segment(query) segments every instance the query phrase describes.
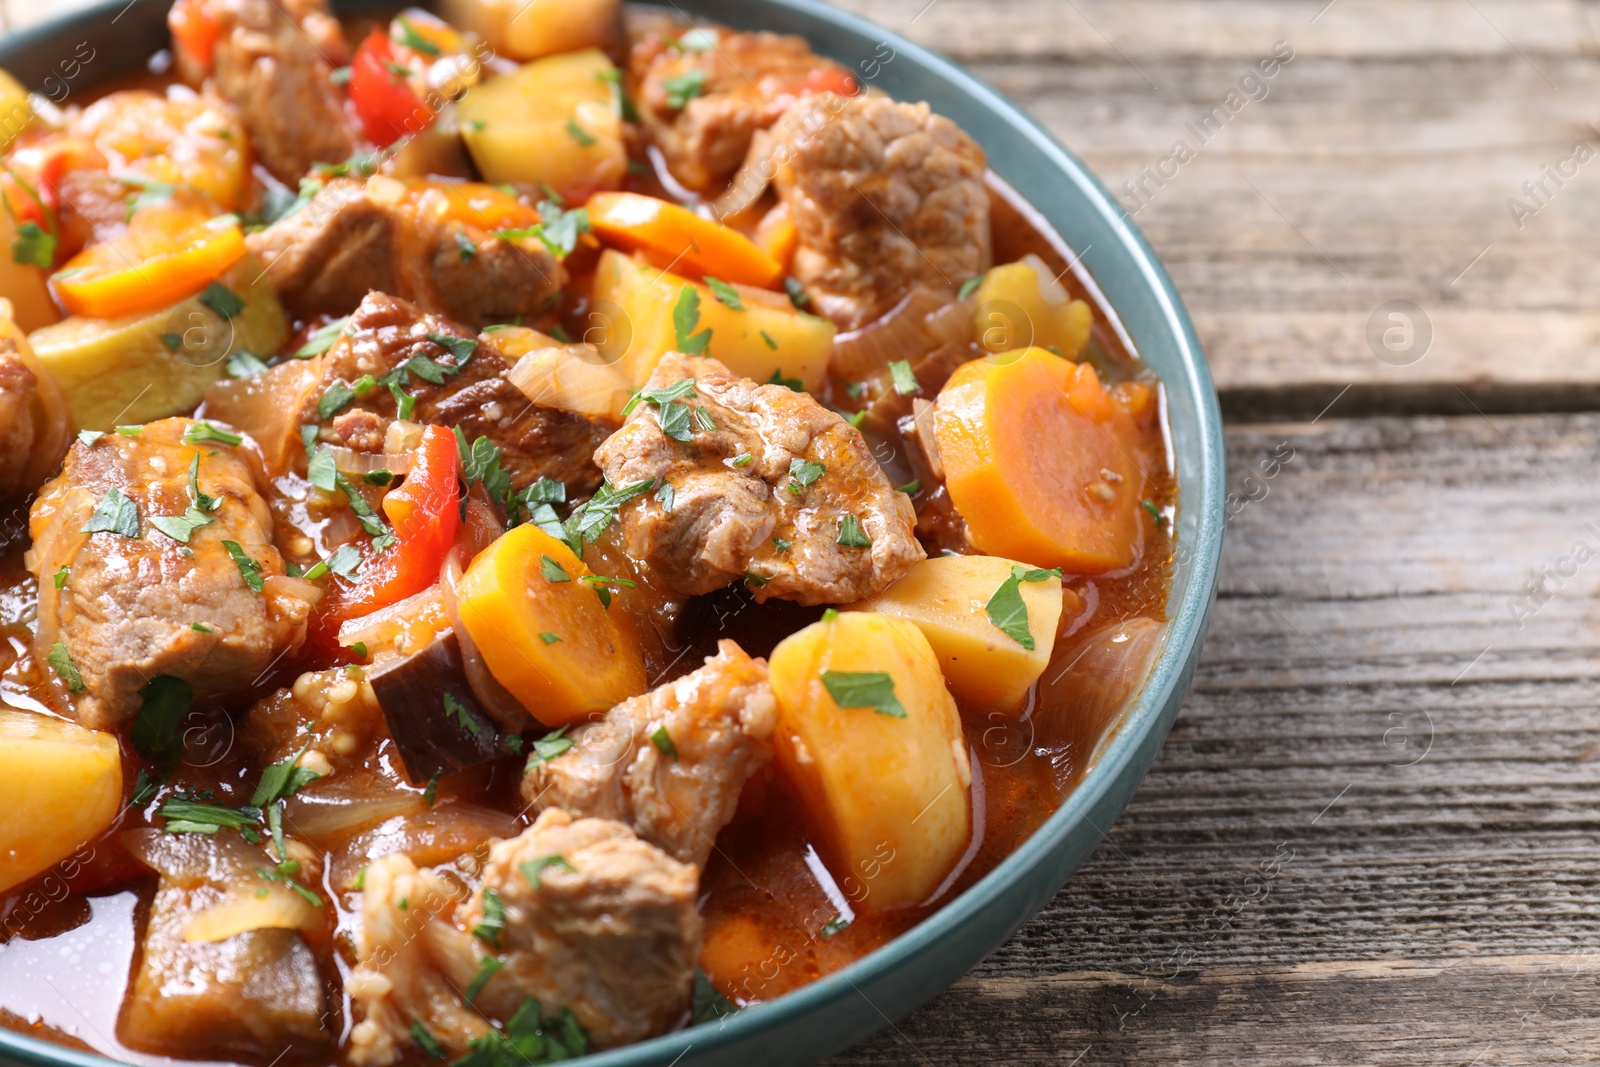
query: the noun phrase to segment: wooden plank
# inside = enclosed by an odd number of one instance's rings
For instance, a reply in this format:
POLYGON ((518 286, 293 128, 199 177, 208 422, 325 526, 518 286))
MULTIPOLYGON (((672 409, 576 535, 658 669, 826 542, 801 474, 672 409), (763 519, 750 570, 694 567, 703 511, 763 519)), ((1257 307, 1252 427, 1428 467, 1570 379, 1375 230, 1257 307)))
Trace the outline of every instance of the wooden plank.
POLYGON ((1594 649, 1600 630, 1600 508, 1589 486, 1600 455, 1600 414, 1554 416, 1373 419, 1236 427, 1227 432, 1236 508, 1227 533, 1218 607, 1192 694, 1135 801, 1083 869, 1040 915, 961 984, 838 1062, 1071 1062, 1088 1045, 1083 1063, 1474 1063, 1542 1063, 1591 1062, 1600 1052, 1600 954, 1600 793, 1594 788, 1600 717, 1594 649), (1261 463, 1277 455, 1276 476, 1266 477, 1261 463))

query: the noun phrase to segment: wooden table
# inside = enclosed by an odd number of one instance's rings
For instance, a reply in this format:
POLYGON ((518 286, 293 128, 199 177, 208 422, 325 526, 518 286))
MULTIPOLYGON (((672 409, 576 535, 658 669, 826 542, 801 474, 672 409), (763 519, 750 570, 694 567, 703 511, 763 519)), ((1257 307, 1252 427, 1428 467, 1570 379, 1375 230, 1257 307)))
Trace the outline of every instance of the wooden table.
MULTIPOLYGON (((1600 788, 1600 700, 1596 700, 1600 502, 1592 493, 1600 442, 1600 46, 1600 5, 1572 0, 845 0, 860 12, 964 62, 1036 113, 1116 191, 1144 177, 1144 190, 1124 196, 1195 314, 1227 411, 1231 485, 1247 502, 1230 521, 1217 610, 1194 690, 1149 778, 1101 847, 1042 915, 956 987, 835 1064, 1559 1064, 1600 1060, 1600 788), (1239 83, 1281 41, 1294 57, 1263 85, 1239 83), (1288 446, 1294 456, 1269 480, 1259 465, 1288 446), (1187 126, 1211 112, 1214 130, 1203 143, 1187 126), (1387 318, 1391 300, 1415 304, 1409 322, 1387 318), (1167 163, 1183 138, 1194 158, 1167 163)), ((11 0, 18 22, 75 0, 11 0)))

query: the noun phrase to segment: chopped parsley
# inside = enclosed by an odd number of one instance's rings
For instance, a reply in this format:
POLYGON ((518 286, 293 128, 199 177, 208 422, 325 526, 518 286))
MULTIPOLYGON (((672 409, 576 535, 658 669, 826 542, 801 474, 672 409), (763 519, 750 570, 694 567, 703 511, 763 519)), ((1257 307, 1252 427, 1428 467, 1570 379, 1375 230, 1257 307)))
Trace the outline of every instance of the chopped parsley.
POLYGON ((421 1022, 414 1020, 412 1024, 410 1033, 412 1039, 428 1058, 442 1061, 447 1057, 444 1049, 421 1022))
POLYGON ((920 480, 914 480, 897 488, 897 491, 905 494, 914 496, 921 488, 921 484, 920 480))
POLYGON ((483 728, 477 720, 459 700, 452 694, 445 691, 442 695, 442 701, 446 717, 454 720, 466 730, 471 735, 475 737, 480 735, 483 728))
POLYGON ((541 554, 541 572, 546 581, 555 584, 571 581, 571 577, 561 564, 546 554, 541 554))
POLYGON ((472 935, 487 944, 498 947, 500 933, 504 930, 504 908, 499 894, 493 888, 485 888, 482 899, 482 918, 471 930, 472 935))
POLYGON ((229 355, 227 361, 227 373, 234 378, 250 377, 263 372, 269 369, 269 365, 249 351, 241 349, 229 355))
POLYGON ((613 105, 622 119, 629 122, 639 122, 639 115, 635 103, 628 95, 622 85, 622 72, 612 66, 597 72, 596 77, 611 87, 613 105))
POLYGON ((965 299, 973 294, 980 287, 984 280, 985 275, 979 274, 965 281, 958 290, 958 298, 965 299))
POLYGON ((285 760, 264 769, 251 800, 251 806, 263 808, 292 796, 302 788, 317 780, 321 776, 297 764, 309 746, 309 741, 307 747, 285 760))
POLYGON ((539 633, 540 640, 546 645, 550 645, 556 643, 561 642, 562 638, 558 635, 548 631, 544 631, 539 633))
POLYGON ((680 75, 665 79, 662 83, 662 87, 665 92, 665 103, 670 110, 682 110, 689 102, 703 93, 707 76, 704 70, 693 68, 680 75))
POLYGON ((830 939, 850 925, 851 921, 840 914, 833 917, 820 929, 819 934, 823 939, 830 939))
POLYGON ((548 855, 531 859, 519 865, 519 869, 532 888, 541 889, 541 877, 544 871, 553 867, 568 871, 575 871, 574 867, 563 857, 559 855, 548 855))
POLYGON ((194 531, 215 521, 214 517, 191 505, 182 516, 154 516, 149 519, 150 526, 178 542, 188 544, 194 531))
POLYGON ((336 490, 338 473, 333 453, 329 449, 313 445, 307 469, 307 479, 311 484, 330 493, 336 490))
POLYGON ((836 543, 842 546, 857 548, 869 548, 872 543, 858 519, 852 514, 845 514, 840 521, 839 531, 836 543))
POLYGON ((779 551, 789 551, 793 546, 793 542, 782 538, 774 538, 774 544, 779 551))
POLYGON ((436 801, 439 782, 442 776, 442 772, 436 772, 426 785, 423 792, 423 798, 427 807, 432 808, 436 801))
POLYGON ((170 351, 175 351, 183 344, 183 338, 182 334, 171 332, 164 332, 159 334, 159 338, 165 347, 170 351))
POLYGON ((655 497, 662 507, 663 511, 669 514, 672 512, 675 500, 675 491, 669 483, 663 481, 656 493, 655 497))
POLYGON ((803 308, 810 302, 810 298, 799 281, 790 275, 784 278, 784 288, 792 303, 797 308, 803 308))
POLYGON ((83 430, 78 433, 77 438, 79 442, 87 447, 91 446, 105 435, 105 431, 83 430))
POLYGON ((588 148, 598 143, 596 138, 581 127, 574 118, 570 117, 566 121, 564 129, 568 136, 582 148, 588 148))
POLYGON ((474 1005, 476 999, 491 978, 506 965, 500 960, 491 956, 486 956, 480 962, 479 967, 473 978, 464 991, 464 1003, 469 1006, 474 1005))
POLYGON ((12 246, 13 261, 19 264, 31 265, 47 271, 53 263, 57 246, 57 236, 43 229, 37 222, 30 220, 18 224, 12 246))
POLYGON ((381 468, 369 472, 364 476, 364 480, 369 484, 377 486, 385 486, 389 484, 394 480, 394 476, 392 472, 386 469, 381 468))
POLYGON ((581 558, 582 543, 595 543, 615 518, 621 506, 655 488, 655 479, 650 478, 618 488, 606 481, 587 502, 575 509, 563 525, 566 541, 581 558))
POLYGON ((329 322, 313 331, 302 346, 293 353, 295 358, 309 358, 327 352, 340 337, 349 320, 349 315, 329 322))
POLYGON ((991 622, 999 629, 1029 651, 1035 650, 1035 640, 1030 630, 1027 609, 1020 590, 1021 583, 1036 583, 1062 577, 1061 569, 1039 569, 1013 565, 1008 576, 986 602, 985 609, 991 622))
POLYGON ((699 323, 700 295, 693 285, 686 285, 681 290, 673 312, 676 348, 680 352, 691 355, 703 355, 711 338, 711 329, 694 332, 699 323))
POLYGON ((223 318, 231 320, 245 308, 245 301, 230 289, 219 282, 213 280, 199 295, 200 302, 210 308, 223 318))
POLYGON ((839 613, 836 608, 829 607, 824 610, 820 621, 824 623, 837 620, 839 613))
POLYGON ((482 482, 485 491, 490 498, 509 514, 513 510, 511 504, 511 476, 502 466, 503 452, 489 437, 479 437, 468 443, 465 433, 458 425, 454 430, 460 460, 467 488, 482 482))
POLYGON ((715 1021, 738 1012, 740 1008, 719 992, 702 969, 697 968, 693 985, 692 1002, 692 1023, 697 1025, 715 1021))
POLYGON ((892 376, 894 389, 899 395, 912 395, 922 392, 921 386, 911 368, 909 360, 898 360, 887 363, 892 376))
POLYGON ((54 587, 59 590, 65 586, 70 576, 70 568, 67 566, 62 566, 53 576, 54 587))
POLYGON ((594 588, 603 606, 609 609, 612 597, 612 590, 608 587, 615 586, 626 588, 637 588, 637 583, 632 580, 594 575, 581 576, 580 581, 594 588))
POLYGON ((137 751, 166 772, 175 766, 182 753, 182 739, 177 731, 191 707, 193 695, 190 685, 182 679, 166 675, 158 675, 150 680, 141 690, 142 704, 134 719, 130 734, 130 742, 137 751))
POLYGON ((735 311, 745 311, 744 306, 737 290, 730 284, 712 276, 705 276, 704 280, 716 299, 721 303, 735 311))
POLYGON ((675 761, 679 759, 679 753, 665 725, 662 725, 650 734, 649 738, 653 746, 663 755, 675 761))
POLYGON ((363 530, 374 538, 374 546, 379 549, 387 547, 394 540, 394 534, 377 514, 356 486, 344 474, 338 473, 335 479, 336 485, 345 495, 350 506, 363 530))
MULTIPOLYGON (((759 335, 771 350, 777 350, 779 346, 777 342, 766 329, 758 330, 759 335)), ((785 379, 781 377, 780 370, 775 370, 773 375, 769 382, 776 384, 786 384, 797 379, 785 379)), ((801 391, 794 386, 789 386, 797 391, 801 391)))
POLYGON ((646 401, 660 408, 672 402, 695 394, 695 383, 693 378, 683 378, 669 386, 653 390, 640 390, 633 395, 622 410, 622 417, 626 418, 642 401, 646 401))
POLYGON ((741 467, 748 466, 753 460, 753 453, 746 452, 734 457, 731 461, 732 465, 736 467, 741 467))
POLYGON ((704 406, 698 406, 695 410, 695 419, 697 424, 706 432, 711 433, 717 431, 717 426, 704 406))
POLYGON ((574 744, 573 740, 565 734, 570 727, 565 725, 534 742, 533 751, 526 765, 528 770, 552 760, 570 750, 574 744))
POLYGON ((1152 501, 1148 500, 1141 500, 1141 507, 1150 514, 1159 527, 1165 528, 1166 523, 1166 517, 1152 501))
POLYGON ((455 239, 458 249, 460 259, 465 262, 473 260, 477 254, 477 246, 466 234, 458 231, 455 235, 455 239))
POLYGON ((84 691, 85 685, 80 672, 75 664, 65 643, 57 642, 52 648, 47 657, 48 664, 65 684, 70 692, 76 694, 84 691))
POLYGON ((186 429, 182 439, 185 444, 195 444, 209 442, 219 442, 233 447, 242 443, 243 437, 238 434, 223 430, 204 420, 198 420, 186 429))
POLYGON ((400 43, 416 51, 435 57, 440 56, 440 47, 419 34, 412 26, 409 20, 402 16, 395 19, 395 27, 398 32, 394 34, 395 39, 400 43))
POLYGON ((223 539, 222 544, 232 558, 247 586, 257 593, 264 591, 264 583, 261 573, 262 567, 260 563, 248 555, 237 542, 223 539))
POLYGON ((869 708, 877 713, 896 718, 906 718, 906 711, 895 695, 893 677, 885 672, 829 671, 822 672, 821 679, 831 698, 840 708, 869 708))
POLYGON ((691 441, 693 432, 690 424, 691 412, 688 406, 678 402, 669 402, 659 409, 658 414, 662 432, 669 438, 682 442, 691 441))
POLYGON ((197 621, 191 622, 191 630, 204 633, 215 633, 209 626, 197 621))
POLYGON ((140 537, 139 514, 137 505, 118 488, 111 488, 97 506, 81 532, 86 533, 108 532, 131 538, 140 537))
POLYGON ((175 796, 165 801, 157 813, 167 820, 165 828, 168 833, 190 833, 213 834, 224 828, 242 829, 259 825, 259 813, 252 809, 235 809, 198 801, 180 796, 175 796))

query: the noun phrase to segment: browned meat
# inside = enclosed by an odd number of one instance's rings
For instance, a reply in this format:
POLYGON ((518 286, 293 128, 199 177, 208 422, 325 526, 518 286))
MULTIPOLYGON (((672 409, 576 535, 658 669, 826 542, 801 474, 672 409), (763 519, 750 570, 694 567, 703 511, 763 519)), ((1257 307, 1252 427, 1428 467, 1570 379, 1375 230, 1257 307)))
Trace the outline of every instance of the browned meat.
POLYGON ((357 142, 340 93, 333 81, 333 70, 347 61, 347 50, 337 23, 320 0, 212 0, 204 5, 207 14, 222 27, 215 51, 215 83, 220 94, 240 109, 255 155, 280 180, 292 186, 317 162, 338 163, 350 157, 357 142))
POLYGON ((717 361, 667 353, 646 386, 656 391, 693 378, 694 394, 670 402, 696 411, 679 432, 687 442, 668 437, 661 420, 669 408, 642 402, 594 456, 611 484, 621 486, 652 478, 672 486, 672 510, 655 493, 625 505, 621 513, 630 553, 645 561, 661 583, 687 595, 709 592, 744 577, 759 601, 774 596, 807 604, 846 603, 881 591, 924 556, 913 534, 916 515, 908 497, 892 489, 858 431, 806 394, 737 377, 717 361), (702 409, 716 429, 707 431, 698 419, 702 409))
POLYGON ((33 411, 37 379, 17 351, 15 342, 8 337, 0 336, 0 499, 36 487, 26 484, 26 474, 32 462, 36 429, 33 411))
POLYGON ((677 37, 658 31, 648 32, 632 47, 629 62, 642 122, 661 149, 674 176, 690 189, 714 193, 724 187, 745 158, 755 132, 770 127, 793 103, 829 88, 850 92, 855 83, 844 67, 816 55, 803 37, 766 32, 748 33, 702 27, 694 33, 715 43, 695 52, 676 47, 677 37), (698 78, 698 92, 680 92, 685 85, 695 85, 698 78))
MULTIPOLYGON (((416 399, 413 420, 460 428, 469 440, 486 437, 502 450, 502 468, 510 474, 513 488, 522 489, 544 475, 566 483, 571 494, 589 492, 599 485, 600 475, 591 457, 596 447, 617 427, 617 422, 532 403, 508 378, 510 365, 487 340, 480 340, 476 352, 457 373, 442 375, 442 383, 433 383, 413 373, 405 389, 416 399)), ((324 355, 321 384, 309 392, 301 422, 319 423, 317 404, 333 382, 354 383, 365 374, 380 378, 417 354, 451 368, 455 357, 428 336, 472 338, 471 331, 395 297, 372 292, 352 314, 341 339, 324 355)), ((354 448, 347 434, 351 427, 361 427, 357 436, 362 442, 381 441, 383 436, 369 420, 349 418, 356 410, 376 413, 385 427, 396 415, 397 400, 387 388, 370 389, 335 416, 331 436, 354 448)))
POLYGON ((686 1009, 701 941, 697 868, 675 861, 619 823, 549 810, 517 837, 492 844, 480 887, 462 909, 466 887, 437 870, 421 869, 403 855, 374 860, 365 873, 357 964, 347 984, 359 1018, 351 1033, 349 1056, 358 1067, 389 1067, 413 1047, 412 1022, 420 1023, 454 1059, 491 1034, 488 1019, 507 1021, 533 999, 550 1016, 569 1008, 598 1049, 626 1044, 670 1029, 686 1009), (494 892, 503 909, 503 928, 491 945, 469 933, 484 921, 484 896, 494 892), (463 994, 491 956, 502 964, 468 1007, 463 994))
POLYGON ((769 738, 775 722, 775 700, 767 680, 767 662, 747 656, 734 641, 724 640, 702 668, 612 708, 601 721, 580 726, 570 734, 574 747, 551 760, 530 763, 521 785, 531 810, 555 808, 630 824, 638 835, 683 862, 704 866, 718 833, 732 817, 746 780, 771 757, 769 738), (650 739, 664 729, 676 756, 670 756, 650 739))
POLYGON ((302 1056, 319 1052, 328 1041, 325 985, 314 954, 299 930, 292 928, 242 928, 228 917, 245 915, 266 903, 279 903, 279 916, 297 916, 307 927, 322 925, 322 913, 280 883, 263 880, 254 869, 272 867, 277 861, 233 833, 172 835, 149 829, 132 832, 125 839, 131 851, 162 876, 151 905, 140 958, 132 980, 118 1036, 133 1048, 174 1056, 208 1059, 275 1058, 288 1051, 302 1056))
POLYGON ((246 240, 250 248, 268 264, 268 275, 286 306, 300 318, 351 313, 369 291, 386 292, 414 302, 425 309, 477 327, 492 319, 530 318, 547 308, 565 281, 564 271, 547 249, 532 241, 510 242, 490 235, 490 227, 479 228, 417 212, 404 198, 383 195, 395 191, 395 180, 379 176, 375 186, 350 179, 332 180, 308 204, 246 240), (463 258, 461 239, 471 242, 472 257, 463 258))
POLYGON ((27 561, 40 586, 36 652, 42 662, 60 641, 83 679, 74 701, 79 720, 93 728, 109 728, 133 715, 141 705, 140 689, 152 678, 165 674, 186 680, 198 694, 224 694, 245 687, 303 640, 315 589, 301 580, 286 578, 281 557, 272 544, 270 515, 243 456, 221 441, 202 439, 185 444, 185 433, 198 425, 190 419, 174 418, 149 424, 136 436, 113 434, 72 446, 60 475, 45 485, 31 511, 30 531, 34 542, 27 561), (221 501, 184 544, 151 524, 158 517, 182 517, 196 502, 188 474, 197 456, 199 492, 221 501), (231 543, 259 568, 263 591, 253 590, 225 542, 231 543), (122 525, 133 537, 97 527, 122 525))
POLYGON ((800 237, 792 269, 816 302, 817 309, 846 329, 860 326, 888 310, 906 289, 917 283, 949 291, 989 268, 992 256, 989 199, 984 183, 986 161, 982 149, 950 120, 932 113, 926 104, 899 103, 882 97, 828 97, 801 108, 775 126, 775 181, 780 197, 789 207, 800 237))

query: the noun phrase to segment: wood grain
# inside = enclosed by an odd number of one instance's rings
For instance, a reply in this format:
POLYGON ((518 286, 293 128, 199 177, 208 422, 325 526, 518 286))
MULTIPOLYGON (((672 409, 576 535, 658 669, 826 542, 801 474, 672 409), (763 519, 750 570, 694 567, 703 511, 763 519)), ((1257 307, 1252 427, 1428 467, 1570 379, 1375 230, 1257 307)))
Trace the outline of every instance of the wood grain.
POLYGON ((1594 697, 1600 624, 1600 504, 1588 490, 1600 452, 1600 415, 1476 417, 1375 419, 1236 427, 1228 432, 1229 466, 1241 505, 1229 524, 1217 611, 1192 694, 1149 777, 1092 859, 1040 915, 961 984, 836 1063, 910 1062, 1323 1064, 1590 1063, 1600 1054, 1600 849, 1600 705, 1594 697), (1519 619, 1514 605, 1539 568, 1555 568, 1547 599, 1519 619), (1294 456, 1268 479, 1260 464, 1288 445, 1294 456))

